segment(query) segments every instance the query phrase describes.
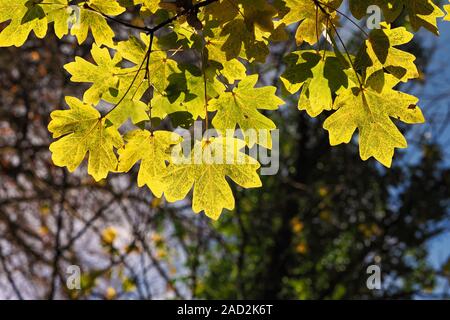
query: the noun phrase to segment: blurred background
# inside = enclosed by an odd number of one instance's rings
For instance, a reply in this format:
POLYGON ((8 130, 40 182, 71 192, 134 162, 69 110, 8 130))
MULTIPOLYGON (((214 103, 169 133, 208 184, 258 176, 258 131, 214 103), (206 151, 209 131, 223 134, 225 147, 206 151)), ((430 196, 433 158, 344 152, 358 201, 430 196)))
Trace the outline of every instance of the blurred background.
MULTIPOLYGON (((359 159, 357 144, 329 147, 327 132, 321 128, 324 118, 312 119, 296 108, 296 97, 284 97, 288 102, 281 111, 270 114, 280 128, 281 168, 277 176, 263 177, 263 188, 252 190, 235 189, 236 209, 232 212, 225 212, 217 223, 201 215, 195 215, 186 201, 173 205, 152 197, 150 190, 136 188, 136 172, 111 176, 97 184, 81 166, 73 175, 52 164, 48 147, 52 139, 47 129, 50 111, 64 107, 64 95, 81 97, 85 86, 69 82, 69 76, 62 67, 77 55, 90 60, 90 44, 78 46, 72 38, 58 40, 51 32, 43 41, 32 37, 22 48, 0 48, 0 298, 7 299, 259 299, 368 299, 381 298, 404 299, 438 299, 450 297, 450 215, 449 207, 450 97, 450 66, 448 62, 450 27, 449 23, 441 25, 441 38, 421 31, 405 49, 416 54, 422 77, 400 88, 419 97, 428 122, 424 125, 402 128, 410 143, 409 149, 397 152, 392 170, 387 170, 372 160, 364 162, 359 159), (382 273, 382 290, 369 290, 366 285, 369 265, 379 265, 382 273), (66 286, 74 265, 80 267, 80 289, 71 290, 66 286)), ((262 74, 264 84, 275 84, 283 70, 282 57, 295 48, 295 43, 289 42, 275 46, 265 65, 254 66, 253 71, 262 74)), ((343 21, 347 44, 350 49, 358 47, 363 39, 349 22, 343 21)), ((126 19, 133 20, 133 14, 128 12, 126 19)))

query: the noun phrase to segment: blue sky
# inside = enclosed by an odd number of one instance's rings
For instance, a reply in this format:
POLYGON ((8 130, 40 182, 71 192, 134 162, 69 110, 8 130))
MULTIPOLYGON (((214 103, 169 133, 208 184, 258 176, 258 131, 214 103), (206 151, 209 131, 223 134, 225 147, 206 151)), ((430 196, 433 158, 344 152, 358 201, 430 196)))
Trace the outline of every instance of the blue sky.
MULTIPOLYGON (((446 156, 450 155, 450 125, 448 125, 448 114, 450 111, 450 58, 449 54, 450 50, 450 22, 443 22, 441 25, 441 36, 438 38, 425 33, 420 34, 424 40, 436 45, 435 51, 431 49, 425 53, 433 56, 429 71, 429 76, 426 80, 425 85, 415 89, 414 93, 421 99, 420 104, 425 114, 428 119, 436 119, 430 123, 417 130, 425 130, 425 138, 431 139, 440 143, 443 147, 445 160, 446 165, 450 165, 450 159, 446 156)), ((445 225, 448 231, 441 235, 437 236, 434 240, 429 243, 430 253, 430 261, 433 266, 437 267, 446 262, 450 255, 450 221, 446 221, 445 225)))

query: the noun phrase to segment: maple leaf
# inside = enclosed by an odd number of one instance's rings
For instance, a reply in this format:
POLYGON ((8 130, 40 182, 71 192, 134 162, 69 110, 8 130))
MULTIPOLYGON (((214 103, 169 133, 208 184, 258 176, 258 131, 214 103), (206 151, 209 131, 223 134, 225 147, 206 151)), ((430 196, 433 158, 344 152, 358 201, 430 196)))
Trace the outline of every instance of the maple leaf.
POLYGON ((264 32, 271 32, 275 30, 274 25, 273 18, 277 15, 277 11, 274 6, 273 6, 264 0, 241 0, 241 1, 245 22, 249 29, 252 30, 258 29, 264 32))
POLYGON ((193 195, 192 208, 195 213, 202 211, 210 218, 217 220, 224 209, 233 210, 235 205, 232 191, 226 179, 228 177, 243 188, 253 188, 260 187, 262 184, 257 172, 260 166, 256 160, 239 151, 245 147, 245 142, 241 140, 233 138, 218 137, 207 140, 197 141, 189 158, 180 158, 169 165, 168 172, 163 178, 166 184, 166 188, 164 194, 168 202, 175 202, 184 199, 190 190, 193 188, 193 195))
POLYGON ((404 8, 414 31, 418 31, 422 27, 438 35, 437 19, 443 17, 444 14, 440 8, 435 4, 433 0, 403 0, 399 1, 385 0, 373 0, 370 2, 363 0, 350 0, 350 8, 354 16, 358 19, 363 18, 367 13, 368 6, 372 5, 376 5, 382 9, 384 17, 388 23, 394 22, 402 12, 404 8))
POLYGON ((151 77, 151 84, 159 94, 165 93, 170 83, 170 76, 177 73, 181 72, 176 61, 168 58, 166 53, 162 51, 158 51, 156 52, 152 52, 151 57, 149 68, 149 72, 151 77))
POLYGON ((56 35, 60 39, 69 33, 69 22, 74 15, 74 11, 73 7, 69 6, 69 0, 51 0, 50 2, 55 4, 50 6, 48 1, 45 1, 46 5, 44 7, 46 10, 47 18, 49 23, 54 22, 54 30, 56 35))
POLYGON ((106 178, 110 171, 115 171, 118 163, 113 149, 123 146, 122 138, 116 127, 112 126, 107 126, 106 121, 95 108, 73 97, 66 97, 66 101, 70 108, 69 110, 59 110, 51 112, 51 121, 47 129, 53 134, 53 138, 60 138, 49 146, 52 153, 52 159, 55 165, 68 168, 72 172, 79 166, 85 157, 86 153, 89 152, 88 169, 88 173, 93 176, 96 181, 106 178))
POLYGON ((181 142, 181 138, 177 133, 166 131, 158 131, 152 132, 145 130, 134 130, 125 135, 126 144, 124 148, 119 149, 119 165, 118 170, 122 172, 128 172, 136 163, 140 161, 140 167, 137 180, 139 187, 147 185, 156 197, 160 198, 163 194, 165 183, 162 178, 167 172, 167 166, 166 162, 170 161, 171 157, 170 148, 175 145, 181 142))
MULTIPOLYGON (((278 11, 280 3, 269 3, 265 0, 227 0, 214 2, 205 9, 205 15, 210 18, 212 22, 218 22, 220 25, 220 29, 222 29, 234 20, 240 20, 239 24, 243 23, 247 28, 238 30, 241 34, 240 38, 247 48, 245 53, 248 59, 254 58, 258 60, 263 59, 267 48, 268 40, 274 41, 287 40, 289 37, 285 29, 285 25, 278 21, 273 20, 278 15, 278 11)), ((220 35, 224 37, 227 33, 225 32, 220 35)))
POLYGON ((162 95, 156 93, 153 97, 151 102, 152 106, 151 112, 153 117, 160 118, 158 119, 163 119, 167 117, 167 115, 178 112, 184 112, 188 113, 188 109, 183 103, 185 99, 184 93, 181 93, 179 97, 174 101, 169 100, 168 96, 162 95))
POLYGON ((351 11, 354 17, 358 19, 361 19, 367 15, 367 11, 369 6, 374 5, 378 7, 382 10, 384 17, 389 23, 394 21, 401 13, 403 9, 403 1, 381 0, 373 0, 369 2, 365 0, 349 0, 349 6, 351 11))
MULTIPOLYGON (((128 97, 121 101, 120 105, 115 106, 113 110, 110 111, 106 117, 112 123, 117 126, 121 126, 123 124, 130 118, 133 124, 138 124, 142 122, 150 120, 148 112, 149 112, 149 105, 139 100, 132 97, 128 97)), ((117 102, 121 100, 113 99, 117 102)))
POLYGON ((80 57, 76 57, 74 62, 65 65, 65 68, 72 76, 70 81, 91 83, 93 85, 84 93, 83 100, 86 103, 96 105, 101 99, 112 104, 117 105, 108 114, 107 119, 117 126, 121 125, 129 118, 135 123, 149 120, 148 113, 148 105, 140 100, 148 88, 148 85, 144 78, 146 74, 144 70, 139 71, 135 68, 122 69, 119 64, 122 60, 121 54, 117 53, 111 58, 108 48, 101 48, 94 44, 91 51, 91 54, 96 64, 93 64, 80 57))
POLYGON ((234 19, 239 13, 239 4, 234 0, 229 1, 227 0, 219 1, 213 3, 205 8, 205 15, 210 16, 215 20, 217 20, 221 24, 223 24, 234 19))
POLYGON ((135 64, 136 65, 140 65, 144 59, 146 55, 150 41, 150 37, 143 33, 140 33, 138 37, 132 35, 125 41, 121 41, 114 47, 121 55, 125 59, 135 64))
POLYGON ((222 24, 224 24, 235 19, 238 15, 244 20, 248 32, 254 32, 254 29, 257 28, 265 32, 272 32, 274 29, 273 17, 275 17, 277 13, 276 8, 265 0, 228 0, 226 1, 219 1, 212 4, 206 9, 206 14, 211 16, 222 24))
POLYGON ((224 61, 222 64, 223 69, 220 70, 220 74, 224 76, 228 82, 228 83, 232 84, 236 81, 244 79, 246 76, 246 69, 244 65, 238 60, 236 59, 232 59, 234 60, 224 61))
POLYGON ((244 19, 237 18, 225 24, 219 36, 226 38, 221 48, 226 54, 227 61, 239 57, 249 60, 255 60, 259 62, 264 62, 269 52, 268 47, 266 42, 255 39, 255 32, 249 31, 244 19))
POLYGON ((108 90, 102 97, 103 100, 113 105, 113 109, 110 110, 106 117, 110 121, 117 126, 121 125, 130 118, 134 124, 137 124, 149 120, 149 104, 140 100, 148 89, 148 82, 145 78, 145 71, 141 70, 135 79, 137 69, 131 69, 135 71, 125 71, 129 69, 122 69, 121 74, 119 74, 119 84, 116 91, 112 90, 108 90))
MULTIPOLYGON (((205 42, 204 45, 206 49, 208 58, 210 62, 216 62, 220 64, 219 70, 220 74, 224 76, 228 81, 229 83, 233 83, 238 80, 241 80, 246 77, 246 69, 244 65, 237 59, 228 59, 226 51, 222 50, 222 48, 227 40, 227 36, 220 36, 219 34, 221 30, 220 28, 213 28, 209 30, 206 26, 204 33, 206 34, 205 39, 199 37, 197 41, 201 43, 205 42)), ((239 50, 233 50, 232 51, 241 51, 239 50)))
POLYGON ((271 139, 263 139, 271 135, 270 131, 276 129, 274 122, 259 112, 258 109, 263 110, 275 110, 285 102, 275 95, 276 87, 269 86, 258 88, 254 88, 258 80, 258 75, 250 75, 239 82, 238 86, 231 92, 222 93, 219 97, 211 102, 208 107, 208 111, 218 111, 212 121, 214 128, 223 132, 235 129, 238 125, 243 131, 251 129, 264 131, 270 134, 261 135, 258 133, 256 141, 250 142, 250 147, 256 143, 271 149, 271 139))
POLYGON ((42 38, 47 34, 48 23, 44 6, 43 6, 38 3, 34 3, 27 0, 0 0, 0 23, 10 21, 10 23, 0 33, 0 46, 4 47, 11 46, 22 46, 27 39, 32 30, 38 38, 42 38))
POLYGON ((395 86, 418 76, 414 56, 400 48, 411 41, 413 35, 402 27, 391 29, 389 23, 396 21, 403 13, 414 31, 424 28, 438 34, 437 20, 444 15, 433 0, 374 0, 370 3, 362 0, 348 0, 349 9, 357 19, 365 17, 369 4, 379 5, 386 20, 381 29, 372 31, 356 58, 349 53, 339 34, 339 16, 351 19, 338 10, 344 2, 340 0, 228 0, 212 1, 190 0, 170 1, 148 0, 83 0, 74 2, 66 0, 0 0, 0 23, 5 24, 0 33, 0 46, 22 45, 33 31, 39 39, 45 36, 49 24, 53 23, 56 35, 60 38, 70 33, 82 44, 91 32, 95 43, 91 49, 92 61, 79 57, 65 66, 73 82, 89 84, 82 102, 70 96, 66 99, 71 109, 52 113, 49 128, 56 140, 50 147, 54 164, 75 170, 88 154, 88 172, 97 180, 105 178, 110 171, 127 171, 140 161, 138 185, 147 185, 157 197, 164 193, 169 201, 181 200, 193 188, 193 207, 196 212, 202 211, 217 220, 223 208, 233 209, 234 205, 233 195, 227 181, 228 177, 244 187, 255 187, 261 185, 257 172, 260 163, 239 151, 246 146, 250 148, 257 144, 271 149, 271 133, 277 126, 263 111, 278 109, 284 102, 275 95, 276 87, 256 87, 258 75, 246 76, 257 62, 265 62, 271 42, 289 40, 286 26, 298 25, 295 36, 298 45, 304 42, 317 46, 316 51, 309 50, 293 52, 286 57, 286 69, 281 78, 286 90, 293 95, 299 93, 298 108, 315 118, 325 110, 336 110, 324 123, 332 145, 350 142, 357 128, 359 133, 361 159, 373 158, 390 167, 395 148, 406 148, 406 140, 394 123, 395 119, 408 123, 419 123, 425 121, 414 97, 395 90, 395 86), (123 126, 129 119, 140 129, 148 122, 156 126, 159 119, 168 118, 173 127, 191 128, 197 118, 208 119, 208 112, 214 113, 211 124, 222 136, 229 130, 242 129, 245 140, 218 138, 194 142, 194 152, 184 158, 195 163, 177 163, 168 151, 182 147, 178 136, 167 131, 134 130, 126 134, 126 146, 117 128, 128 130, 129 124, 123 126), (108 20, 115 20, 114 26, 149 31, 116 43, 108 20), (155 29, 144 28, 143 20, 114 18, 133 5, 138 6, 141 18, 149 18, 155 29), (235 160, 246 160, 242 163, 218 162, 215 155, 221 152, 232 153, 235 160), (325 34, 333 51, 322 51, 319 41, 325 34), (100 103, 111 107, 104 117, 93 107, 100 103), (203 156, 199 159, 197 155, 199 149, 203 156), (118 162, 115 152, 116 148, 120 158, 118 162), (345 56, 339 50, 343 47, 345 56))
POLYGON ((333 146, 343 143, 349 143, 357 127, 359 131, 360 154, 363 161, 373 157, 387 167, 391 166, 395 148, 407 148, 407 142, 405 138, 395 125, 390 118, 394 118, 409 124, 424 123, 423 113, 417 105, 418 98, 392 89, 400 82, 394 76, 387 74, 383 78, 384 86, 380 89, 378 76, 373 76, 368 79, 362 90, 358 87, 352 86, 340 92, 334 103, 334 109, 338 110, 325 121, 324 128, 329 131, 330 143, 333 146))
POLYGON ((26 40, 33 30, 38 38, 42 38, 46 35, 49 23, 53 22, 56 35, 60 38, 69 33, 69 25, 74 24, 71 28, 72 34, 76 36, 80 44, 86 40, 90 28, 95 40, 98 45, 105 44, 109 46, 113 46, 113 41, 114 33, 107 23, 105 18, 102 14, 114 16, 124 13, 125 9, 117 1, 105 0, 90 0, 83 2, 78 5, 69 5, 68 0, 0 0, 0 22, 10 21, 9 25, 0 33, 0 46, 21 46, 26 40), (77 17, 79 21, 74 21, 77 17))
MULTIPOLYGON (((175 60, 168 58, 166 51, 159 50, 158 44, 154 43, 152 47, 152 52, 150 58, 149 67, 150 81, 155 90, 159 94, 165 94, 166 90, 170 83, 170 79, 173 74, 181 73, 177 63, 175 60)), ((131 36, 127 41, 121 41, 116 47, 117 50, 122 57, 127 60, 140 67, 146 56, 150 42, 150 37, 142 33, 139 38, 131 36)))
MULTIPOLYGON (((184 105, 186 105, 187 111, 191 113, 194 119, 196 119, 199 117, 204 119, 206 116, 206 109, 207 101, 205 101, 205 82, 204 78, 200 76, 198 77, 191 74, 187 70, 187 83, 188 95, 185 100, 184 105)), ((218 97, 220 93, 224 91, 225 89, 224 85, 217 81, 215 77, 210 81, 206 80, 206 89, 207 99, 218 97)))
POLYGON ((446 5, 444 7, 446 13, 447 13, 444 18, 445 21, 450 21, 450 4, 446 5))
POLYGON ((417 78, 419 73, 414 62, 416 60, 415 56, 407 52, 394 47, 409 43, 413 39, 413 35, 403 27, 391 29, 388 24, 382 24, 382 29, 373 30, 370 34, 369 38, 361 49, 356 61, 356 65, 365 70, 365 76, 369 77, 376 72, 384 73, 384 69, 405 83, 409 79, 417 78))
POLYGON ((263 63, 269 53, 268 46, 268 39, 285 30, 283 27, 276 29, 273 20, 277 13, 275 7, 263 0, 228 0, 214 3, 206 9, 206 14, 211 16, 220 23, 220 27, 214 30, 215 34, 214 38, 216 43, 221 42, 220 50, 225 51, 227 61, 239 57, 249 60, 255 60, 263 63))
POLYGON ((289 92, 293 94, 301 90, 298 106, 299 110, 306 110, 309 115, 313 117, 317 116, 325 110, 331 110, 333 103, 333 95, 342 87, 348 87, 348 79, 343 67, 338 58, 336 58, 333 52, 299 51, 292 53, 284 58, 287 65, 286 70, 281 79, 289 92))
POLYGON ((296 40, 298 45, 302 44, 305 41, 312 45, 317 43, 318 39, 321 38, 323 31, 327 31, 327 26, 332 23, 336 26, 338 23, 335 9, 339 8, 342 3, 342 0, 326 0, 320 1, 321 7, 317 6, 315 0, 286 0, 286 5, 290 10, 280 21, 288 26, 294 23, 301 22, 296 33, 296 40))
POLYGON ((111 89, 117 89, 119 80, 118 74, 121 72, 121 68, 117 66, 122 59, 120 54, 116 54, 112 59, 107 48, 101 48, 95 44, 92 47, 91 53, 96 65, 93 64, 80 57, 76 57, 74 62, 65 65, 64 68, 72 75, 71 80, 73 82, 83 82, 92 83, 92 85, 84 94, 83 100, 87 103, 96 105, 104 94, 111 89))
POLYGON ((155 12, 159 9, 160 1, 158 0, 134 0, 134 3, 135 5, 142 4, 142 6, 141 10, 146 11, 150 11, 148 12, 153 13, 155 12))
POLYGON ((406 11, 408 12, 411 25, 414 31, 418 31, 422 27, 434 33, 435 34, 439 34, 437 22, 438 19, 443 17, 444 15, 443 11, 431 0, 404 0, 406 11))
POLYGON ((116 16, 119 15, 125 11, 124 7, 120 6, 116 0, 86 0, 87 7, 80 7, 80 13, 79 20, 71 27, 71 34, 75 36, 80 44, 84 42, 88 35, 90 29, 96 44, 100 46, 104 44, 110 47, 114 46, 113 39, 115 35, 114 32, 108 24, 105 17, 101 14, 112 16, 116 16))
MULTIPOLYGON (((132 37, 128 40, 120 42, 115 48, 117 52, 111 57, 108 48, 101 48, 94 43, 91 53, 96 64, 93 64, 77 56, 74 62, 65 65, 66 70, 73 75, 71 81, 92 83, 92 86, 84 93, 84 102, 91 104, 97 104, 100 99, 115 105, 106 118, 117 126, 122 125, 129 117, 134 124, 149 120, 148 112, 150 106, 140 100, 148 88, 147 74, 143 68, 139 69, 146 56, 150 38, 142 33, 141 38, 132 37), (119 64, 123 58, 136 65, 128 68, 121 68, 119 64)), ((170 74, 180 72, 175 61, 167 58, 166 52, 154 51, 151 56, 149 67, 151 76, 150 83, 156 90, 155 95, 165 91, 170 82, 170 74)))
POLYGON ((102 98, 113 105, 113 109, 108 112, 107 119, 117 126, 121 125, 130 118, 135 125, 144 121, 150 120, 149 115, 149 104, 140 100, 148 89, 148 84, 144 77, 144 73, 142 70, 139 74, 134 83, 133 84, 134 77, 133 73, 120 76, 119 85, 116 92, 108 91, 102 98))

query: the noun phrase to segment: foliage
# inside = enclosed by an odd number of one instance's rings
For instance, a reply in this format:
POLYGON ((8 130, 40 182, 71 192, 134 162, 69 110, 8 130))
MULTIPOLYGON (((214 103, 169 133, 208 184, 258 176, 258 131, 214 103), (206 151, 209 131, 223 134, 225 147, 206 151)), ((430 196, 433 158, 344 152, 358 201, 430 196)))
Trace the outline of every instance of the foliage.
MULTIPOLYGON (((299 107, 313 117, 325 112, 329 115, 323 126, 328 131, 331 145, 349 143, 358 128, 361 159, 366 160, 372 157, 390 168, 395 148, 407 148, 407 142, 393 121, 420 123, 424 121, 416 97, 397 91, 396 86, 419 76, 412 54, 403 51, 402 46, 410 42, 415 32, 422 28, 438 35, 437 21, 445 15, 432 0, 373 1, 383 9, 385 23, 369 34, 362 30, 366 40, 351 54, 342 39, 341 20, 352 19, 341 11, 347 5, 355 19, 364 19, 368 1, 352 0, 224 0, 130 1, 93 0, 81 1, 55 0, 0 0, 0 21, 9 23, 0 33, 0 46, 22 46, 32 31, 40 39, 47 34, 48 25, 53 23, 55 34, 60 38, 72 34, 81 46, 92 33, 92 62, 78 58, 64 67, 72 76, 72 81, 91 84, 81 101, 71 97, 66 98, 70 109, 53 113, 49 129, 57 140, 50 146, 55 164, 74 171, 88 154, 88 172, 98 181, 107 177, 110 172, 125 172, 141 160, 138 185, 148 185, 156 197, 164 195, 168 201, 182 200, 194 185, 193 208, 195 212, 203 211, 212 218, 217 220, 223 208, 234 209, 234 199, 226 175, 244 188, 259 187, 260 182, 255 173, 259 166, 256 160, 245 157, 240 150, 256 143, 252 140, 225 139, 224 132, 229 129, 259 129, 270 134, 277 125, 259 110, 277 110, 283 103, 272 86, 257 86, 258 75, 251 73, 255 65, 264 64, 273 45, 289 41, 292 25, 296 24, 295 38, 300 50, 286 55, 286 71, 281 79, 286 91, 295 96, 299 92, 299 107), (199 149, 208 155, 192 165, 180 164, 173 158, 183 141, 171 133, 173 124, 189 127, 197 119, 203 120, 206 128, 213 127, 223 136, 215 139, 209 138, 194 143, 194 150, 199 149), (231 164, 219 164, 213 155, 217 148, 233 153, 231 164), (410 30, 391 26, 402 13, 410 23, 410 30), (127 13, 139 9, 141 18, 131 22, 124 20, 127 13), (112 29, 112 25, 132 30, 124 41, 119 32, 112 29), (130 130, 126 123, 129 118, 136 127, 130 130)), ((256 144, 271 149, 271 142, 258 136, 256 144)))
MULTIPOLYGON (((422 31, 410 43, 396 47, 415 54, 421 81, 399 82, 395 90, 418 94, 428 104, 423 110, 428 123, 421 126, 410 126, 393 120, 409 143, 409 150, 397 153, 390 170, 382 168, 376 161, 360 162, 357 142, 331 148, 322 122, 335 111, 326 109, 314 118, 297 110, 299 89, 292 96, 281 90, 277 93, 287 104, 278 112, 258 110, 274 122, 280 130, 280 171, 276 176, 260 176, 264 188, 244 190, 226 177, 235 196, 235 210, 214 223, 204 215, 193 215, 190 201, 169 204, 153 196, 149 188, 138 188, 141 164, 145 174, 152 172, 142 158, 127 174, 113 174, 97 183, 87 173, 88 166, 83 163, 74 175, 52 164, 49 146, 52 140, 47 130, 51 111, 62 105, 65 96, 82 97, 91 83, 69 83, 69 74, 60 66, 82 58, 93 66, 98 65, 90 56, 90 37, 85 45, 78 46, 72 36, 58 40, 53 33, 42 39, 32 36, 23 47, 0 48, 0 227, 0 284, 2 297, 22 299, 103 299, 278 298, 301 299, 306 298, 347 299, 376 298, 448 298, 449 269, 447 260, 448 202, 449 177, 447 150, 449 116, 447 112, 448 90, 443 79, 447 71, 443 57, 449 46, 431 33, 422 31), (383 290, 368 290, 366 268, 372 264, 378 264, 382 270, 383 290), (75 264, 81 267, 81 290, 71 290, 66 286, 75 264)), ((297 49, 294 36, 290 40, 273 45, 266 63, 244 64, 250 73, 259 75, 260 84, 276 84, 289 63, 296 64, 300 56, 317 53, 306 44, 297 49)), ((147 138, 137 120, 138 130, 130 122, 119 128, 129 152, 122 171, 143 154, 134 151, 140 141, 147 138)), ((343 39, 348 50, 356 56, 365 38, 345 19, 341 19, 343 39)), ((152 98, 152 117, 162 118, 165 107, 161 96, 152 98)), ((203 97, 203 80, 200 68, 188 69, 200 81, 189 85, 203 97)), ((392 25, 412 31, 405 11, 392 25)), ((128 39, 128 30, 109 20, 119 39, 128 39)), ((148 118, 146 102, 138 104, 132 116, 148 118)), ((121 104, 108 118, 127 117, 127 105, 121 104)), ((155 119, 153 133, 174 131, 167 120, 160 127, 155 119)), ((121 18, 134 23, 138 21, 139 10, 126 12, 121 18)), ((170 115, 173 127, 186 117, 185 111, 170 115)), ((325 58, 331 66, 340 57, 329 50, 325 58)), ((109 110, 104 100, 96 108, 102 115, 109 110)), ((190 50, 185 61, 196 61, 190 50)), ((109 51, 111 61, 116 53, 109 51)), ((294 23, 288 31, 296 31, 294 23)))

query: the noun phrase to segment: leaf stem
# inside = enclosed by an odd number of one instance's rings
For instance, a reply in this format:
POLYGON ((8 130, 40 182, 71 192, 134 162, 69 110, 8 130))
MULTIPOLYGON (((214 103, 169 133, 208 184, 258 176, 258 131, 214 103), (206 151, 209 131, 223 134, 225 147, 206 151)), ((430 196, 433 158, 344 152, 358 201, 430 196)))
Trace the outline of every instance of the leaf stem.
POLYGON ((204 38, 204 44, 201 53, 201 66, 203 78, 204 86, 204 90, 205 110, 205 130, 208 131, 209 127, 208 103, 207 85, 206 68, 206 60, 205 62, 206 57, 205 53, 206 49, 206 42, 204 38))
POLYGON ((321 3, 317 0, 313 0, 320 10, 326 15, 329 22, 340 42, 349 60, 349 62, 355 74, 361 90, 363 89, 363 83, 352 59, 348 49, 347 48, 335 25, 331 19, 331 15, 322 7, 321 3))
MULTIPOLYGON (((152 50, 154 39, 154 33, 153 31, 150 35, 150 41, 149 48, 147 54, 148 56, 146 64, 146 75, 148 86, 148 90, 150 90, 153 85, 152 86, 151 80, 150 63, 152 50)), ((150 131, 152 131, 152 103, 153 95, 150 99, 149 104, 149 112, 148 112, 150 123, 150 131)))
POLYGON ((325 3, 323 3, 318 0, 312 0, 314 1, 318 4, 322 5, 336 12, 345 18, 354 25, 367 37, 369 37, 369 35, 362 27, 346 14, 338 9, 331 6, 325 3))

